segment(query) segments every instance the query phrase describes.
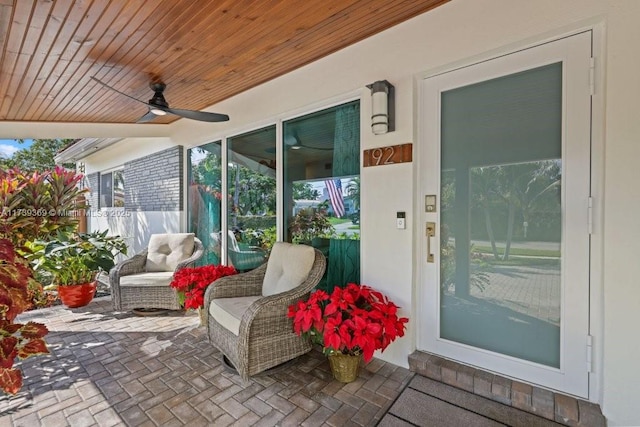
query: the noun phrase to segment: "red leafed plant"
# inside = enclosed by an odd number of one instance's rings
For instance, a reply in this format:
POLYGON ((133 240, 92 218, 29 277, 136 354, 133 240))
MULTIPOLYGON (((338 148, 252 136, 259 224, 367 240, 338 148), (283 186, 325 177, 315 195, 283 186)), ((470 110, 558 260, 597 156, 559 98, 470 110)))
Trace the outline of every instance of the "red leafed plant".
POLYGON ((18 392, 22 385, 22 372, 13 366, 16 357, 21 359, 40 354, 49 353, 43 337, 49 332, 44 325, 32 322, 25 324, 13 323, 15 317, 29 307, 27 284, 33 280, 32 273, 27 261, 16 254, 13 244, 9 239, 0 239, 0 387, 7 393, 14 394, 18 392))
POLYGON ((180 303, 187 309, 195 309, 202 308, 204 301, 204 294, 208 286, 216 280, 222 277, 236 274, 237 272, 235 268, 231 266, 215 265, 207 265, 190 268, 184 268, 175 273, 172 281, 170 285, 177 290, 180 303))
POLYGON ((322 290, 316 290, 307 301, 301 301, 289 307, 288 316, 293 318, 294 331, 299 335, 306 335, 314 342, 323 346, 325 354, 338 352, 351 355, 363 355, 365 362, 371 361, 375 350, 384 350, 395 338, 403 336, 408 318, 397 316, 397 306, 381 293, 368 286, 349 283, 344 288, 336 287, 330 295, 322 290))
POLYGON ((59 233, 70 233, 76 229, 79 219, 73 216, 73 210, 85 208, 79 197, 87 191, 79 187, 83 175, 57 167, 53 170, 28 174, 17 169, 0 170, 0 389, 11 394, 17 393, 22 385, 22 374, 14 365, 16 358, 21 359, 48 352, 43 338, 48 332, 45 326, 32 322, 25 324, 14 323, 16 316, 40 302, 50 301, 43 292, 42 287, 33 277, 33 271, 24 256, 29 253, 28 243, 40 239, 47 239, 59 233))

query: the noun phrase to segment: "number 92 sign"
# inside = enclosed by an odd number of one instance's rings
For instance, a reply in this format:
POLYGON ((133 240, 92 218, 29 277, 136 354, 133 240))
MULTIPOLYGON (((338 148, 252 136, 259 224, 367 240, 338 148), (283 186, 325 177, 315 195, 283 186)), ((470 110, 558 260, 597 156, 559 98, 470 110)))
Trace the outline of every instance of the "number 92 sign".
POLYGON ((364 150, 363 155, 363 167, 387 165, 408 162, 412 162, 412 143, 403 144, 392 146, 380 147, 372 149, 364 150))

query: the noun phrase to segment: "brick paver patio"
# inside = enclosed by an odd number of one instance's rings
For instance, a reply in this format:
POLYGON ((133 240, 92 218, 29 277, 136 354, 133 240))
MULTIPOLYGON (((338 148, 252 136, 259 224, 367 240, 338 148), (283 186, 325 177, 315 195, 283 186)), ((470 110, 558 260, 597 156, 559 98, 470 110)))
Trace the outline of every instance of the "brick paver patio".
POLYGON ((137 317, 130 313, 114 313, 109 297, 97 298, 85 308, 70 309, 60 306, 25 313, 17 319, 22 322, 32 320, 45 323, 50 331, 46 338, 51 354, 21 361, 26 383, 18 396, 0 398, 0 426, 152 426, 302 425, 319 426, 372 425, 379 421, 414 374, 410 371, 375 359, 363 369, 355 383, 343 384, 332 379, 327 360, 319 351, 314 351, 267 375, 258 376, 246 383, 222 365, 220 353, 208 343, 205 328, 199 326, 199 317, 193 313, 177 316, 155 317, 137 317))
POLYGON ((491 270, 487 272, 489 283, 483 291, 475 287, 471 287, 471 295, 524 314, 558 326, 560 322, 560 309, 561 287, 560 266, 558 261, 558 266, 493 266, 491 270))

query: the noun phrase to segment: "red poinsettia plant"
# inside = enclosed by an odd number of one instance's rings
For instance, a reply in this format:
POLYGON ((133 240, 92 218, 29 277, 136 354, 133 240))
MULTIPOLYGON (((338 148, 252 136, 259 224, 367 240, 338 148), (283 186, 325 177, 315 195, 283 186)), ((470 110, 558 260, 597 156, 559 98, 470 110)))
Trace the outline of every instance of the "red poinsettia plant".
POLYGON ((363 355, 365 362, 371 361, 375 350, 384 350, 395 338, 403 336, 409 318, 397 316, 398 307, 380 292, 368 286, 349 283, 344 288, 336 287, 331 294, 321 290, 314 291, 307 301, 301 301, 289 307, 288 317, 293 318, 294 333, 308 336, 313 342, 323 346, 326 355, 337 352, 353 355, 363 355))
POLYGON ((179 269, 175 274, 170 286, 177 290, 179 301, 186 309, 195 309, 202 308, 204 301, 204 295, 206 288, 216 280, 222 277, 237 274, 237 270, 233 266, 213 265, 205 265, 196 267, 179 269))

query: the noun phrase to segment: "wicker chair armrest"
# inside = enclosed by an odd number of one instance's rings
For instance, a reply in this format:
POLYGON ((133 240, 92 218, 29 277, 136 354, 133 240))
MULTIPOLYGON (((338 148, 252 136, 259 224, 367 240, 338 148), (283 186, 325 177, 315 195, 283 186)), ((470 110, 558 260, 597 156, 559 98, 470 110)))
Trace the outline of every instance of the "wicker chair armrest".
POLYGON ((273 295, 261 298, 253 303, 244 314, 240 325, 239 336, 247 338, 254 336, 268 336, 283 330, 292 328, 292 319, 287 317, 288 307, 296 302, 307 299, 311 292, 302 293, 298 292, 293 294, 289 291, 284 294, 273 295))
POLYGON ((111 270, 109 274, 111 283, 119 283, 119 277, 124 276, 141 273, 145 271, 145 265, 147 257, 147 251, 146 249, 141 252, 128 259, 121 262, 114 266, 111 270))
POLYGON ((209 302, 213 299, 220 298, 251 296, 260 295, 262 290, 262 286, 266 269, 266 263, 259 267, 246 273, 241 273, 230 276, 226 276, 219 279, 212 283, 207 289, 205 293, 205 303, 209 302))
POLYGON ((281 331, 286 328, 292 328, 292 320, 287 317, 288 307, 297 302, 308 298, 311 292, 319 282, 323 276, 326 266, 326 260, 320 251, 315 250, 315 261, 307 279, 302 284, 291 290, 261 298, 253 303, 244 314, 240 325, 239 336, 247 338, 250 336, 264 336, 265 333, 271 333, 281 331))
POLYGON ((266 263, 259 267, 248 272, 220 278, 208 286, 205 292, 203 305, 204 311, 204 316, 205 324, 208 324, 209 307, 213 299, 220 298, 251 296, 261 295, 263 281, 266 270, 266 263))
POLYGON ((124 276, 142 273, 145 271, 145 266, 148 252, 146 249, 132 257, 119 263, 110 270, 109 275, 109 279, 113 301, 116 309, 121 309, 121 299, 120 278, 124 276))
POLYGON ((204 252, 204 247, 201 241, 197 237, 194 240, 194 250, 191 256, 182 261, 183 262, 178 263, 174 271, 175 272, 183 268, 189 267, 193 267, 194 263, 203 256, 204 252))

